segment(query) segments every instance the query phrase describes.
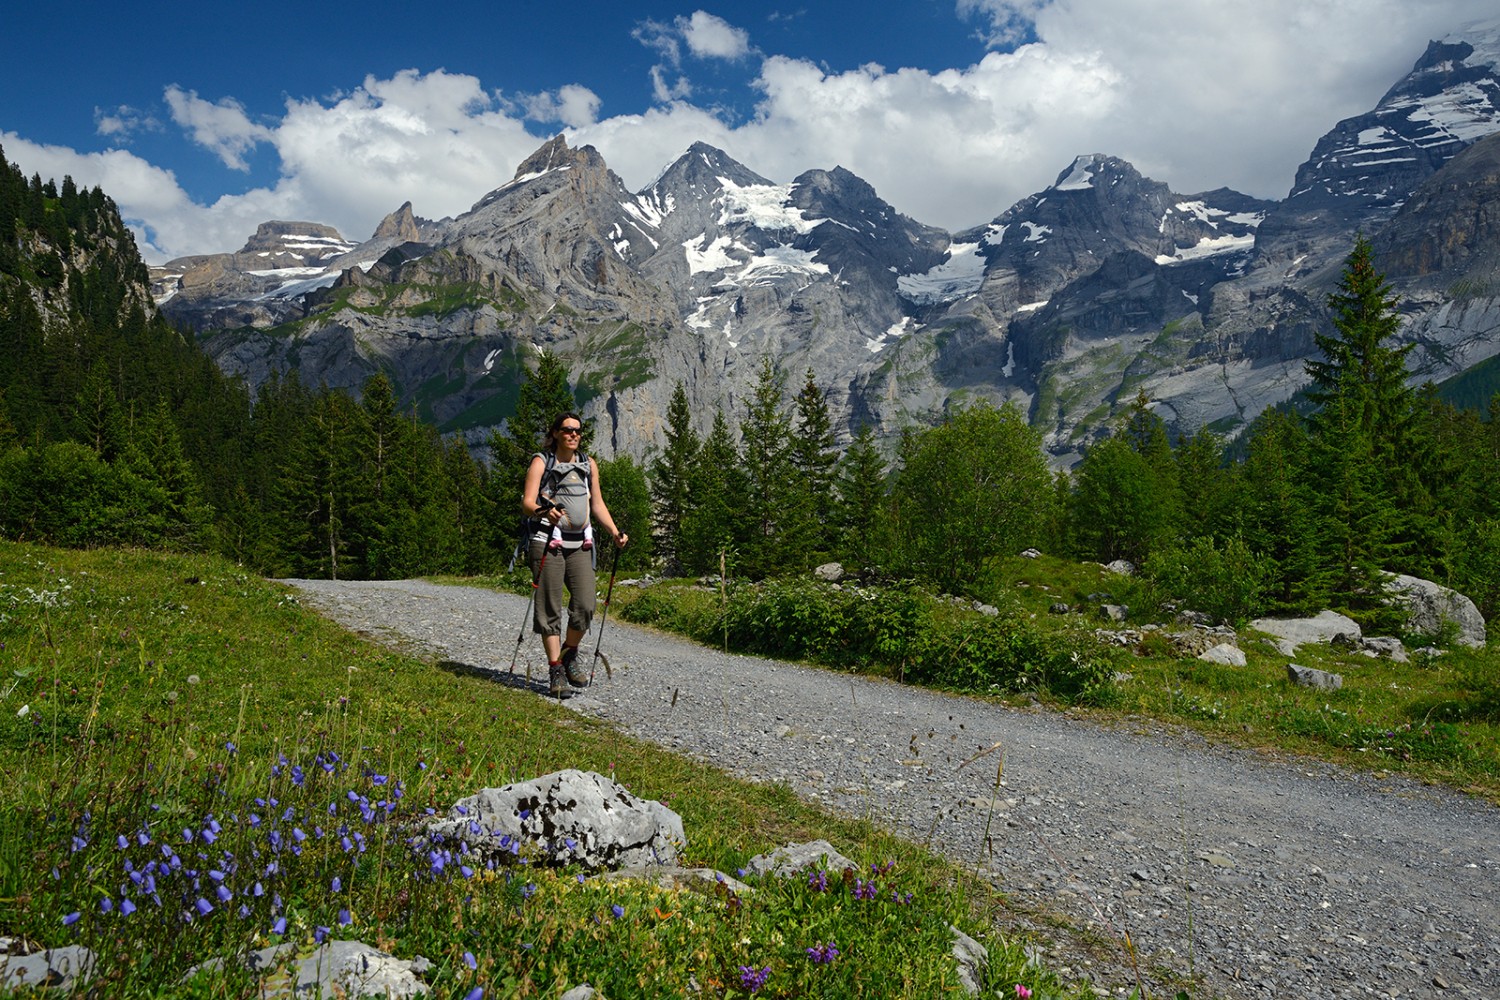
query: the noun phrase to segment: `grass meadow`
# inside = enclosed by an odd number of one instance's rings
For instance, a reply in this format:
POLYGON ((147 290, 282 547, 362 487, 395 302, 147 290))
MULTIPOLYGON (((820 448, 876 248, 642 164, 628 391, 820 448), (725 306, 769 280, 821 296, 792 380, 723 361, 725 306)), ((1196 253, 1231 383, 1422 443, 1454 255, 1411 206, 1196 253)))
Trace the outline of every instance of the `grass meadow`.
POLYGON ((280 943, 306 955, 328 938, 359 939, 406 959, 425 955, 434 997, 553 997, 585 981, 606 996, 915 997, 962 995, 950 949, 950 924, 980 939, 991 951, 985 996, 1075 997, 1092 995, 1029 958, 1028 941, 989 930, 1001 900, 955 867, 866 823, 833 816, 802 803, 785 787, 745 783, 573 715, 548 700, 394 651, 336 627, 300 605, 293 592, 217 558, 131 550, 69 551, 0 542, 0 933, 31 949, 84 944, 97 956, 92 995, 120 998, 252 997, 263 985, 235 958, 280 943), (824 837, 863 867, 858 878, 747 879, 757 891, 743 898, 581 878, 581 871, 546 867, 523 850, 513 864, 473 865, 463 846, 426 836, 422 818, 477 790, 571 767, 607 773, 639 797, 662 800, 682 815, 689 839, 683 862, 735 874, 750 857, 790 842, 824 837))

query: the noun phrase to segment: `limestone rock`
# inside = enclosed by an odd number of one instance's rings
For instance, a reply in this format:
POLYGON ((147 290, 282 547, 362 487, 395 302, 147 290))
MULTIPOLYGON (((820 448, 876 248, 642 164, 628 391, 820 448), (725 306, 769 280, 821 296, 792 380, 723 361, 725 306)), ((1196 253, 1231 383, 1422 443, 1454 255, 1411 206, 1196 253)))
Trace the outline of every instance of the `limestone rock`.
POLYGON ((1245 666, 1247 662, 1245 653, 1236 646, 1228 643, 1220 643, 1199 654, 1198 659, 1207 662, 1233 666, 1245 666))
POLYGON ((70 995, 89 981, 94 970, 95 960, 93 953, 86 947, 70 945, 24 954, 0 953, 0 990, 14 990, 26 986, 46 986, 70 995))
POLYGON ((1456 640, 1459 644, 1475 648, 1484 647, 1486 640, 1486 623, 1473 602, 1465 596, 1433 582, 1406 575, 1395 575, 1385 582, 1385 589, 1391 601, 1405 608, 1407 615, 1406 627, 1411 632, 1422 635, 1436 636, 1448 625, 1456 626, 1458 633, 1456 640))
POLYGON ((858 870, 858 865, 838 852, 825 839, 810 842, 788 844, 769 853, 754 857, 746 865, 747 871, 754 874, 787 877, 815 867, 825 868, 830 871, 858 870))
POLYGON ((1297 685, 1327 691, 1336 691, 1342 687, 1343 679, 1341 675, 1290 663, 1287 668, 1289 681, 1297 685))
POLYGON ((687 868, 676 866, 648 865, 641 867, 625 868, 600 874, 597 878, 606 881, 632 880, 649 882, 665 890, 688 890, 702 892, 713 892, 718 885, 737 895, 747 895, 753 892, 751 887, 737 879, 711 868, 687 868))
POLYGON ((814 569, 814 576, 823 582, 836 583, 843 579, 844 575, 843 567, 838 562, 831 562, 820 565, 814 569))
POLYGON ((579 863, 589 869, 675 864, 680 847, 686 842, 680 815, 658 802, 638 799, 620 785, 598 773, 571 769, 499 788, 487 788, 454 804, 445 817, 428 824, 432 833, 453 841, 463 841, 483 856, 510 856, 518 847, 538 850, 555 864, 579 863))
POLYGON ((1327 643, 1340 633, 1358 638, 1363 634, 1358 624, 1346 616, 1330 610, 1325 610, 1311 618, 1289 619, 1258 619, 1249 623, 1249 628, 1269 634, 1276 638, 1276 648, 1284 655, 1293 655, 1300 644, 1308 643, 1327 643))

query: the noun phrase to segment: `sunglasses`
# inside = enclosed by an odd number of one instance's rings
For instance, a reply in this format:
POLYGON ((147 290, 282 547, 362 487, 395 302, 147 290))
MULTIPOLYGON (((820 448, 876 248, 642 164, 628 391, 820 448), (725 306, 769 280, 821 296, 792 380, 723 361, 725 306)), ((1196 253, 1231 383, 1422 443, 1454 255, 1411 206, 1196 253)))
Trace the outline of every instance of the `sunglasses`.
POLYGON ((581 434, 582 426, 559 426, 559 432, 563 434, 581 434))

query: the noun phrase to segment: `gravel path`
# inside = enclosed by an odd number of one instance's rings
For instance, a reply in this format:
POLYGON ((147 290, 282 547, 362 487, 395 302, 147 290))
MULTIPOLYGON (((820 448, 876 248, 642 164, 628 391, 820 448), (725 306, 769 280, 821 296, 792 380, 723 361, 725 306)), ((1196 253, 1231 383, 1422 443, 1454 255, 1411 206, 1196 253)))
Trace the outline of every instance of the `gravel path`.
MULTIPOLYGON (((1142 722, 1108 729, 1063 714, 1007 708, 988 702, 747 656, 728 655, 610 619, 604 639, 614 675, 565 702, 575 712, 608 720, 623 730, 752 779, 783 782, 832 809, 875 818, 969 867, 981 865, 1005 893, 1040 910, 1058 911, 1112 938, 1127 930, 1145 961, 1186 974, 1191 966, 1212 995, 1235 998, 1500 997, 1500 809, 1399 778, 1357 774, 1300 759, 1283 760, 1209 745, 1198 737, 1142 722), (981 849, 991 802, 990 853, 981 849), (1005 761, 1003 786, 994 786, 1000 753, 1005 761)), ((370 582, 291 581, 306 601, 343 625, 505 677, 525 602, 514 595, 414 581, 370 582)), ((1131 980, 1105 959, 1087 967, 1082 951, 1063 943, 1046 960, 1116 987, 1131 980)), ((522 651, 540 663, 539 642, 529 636, 522 651)), ((1152 996, 1172 995, 1157 978, 1147 977, 1152 996)))

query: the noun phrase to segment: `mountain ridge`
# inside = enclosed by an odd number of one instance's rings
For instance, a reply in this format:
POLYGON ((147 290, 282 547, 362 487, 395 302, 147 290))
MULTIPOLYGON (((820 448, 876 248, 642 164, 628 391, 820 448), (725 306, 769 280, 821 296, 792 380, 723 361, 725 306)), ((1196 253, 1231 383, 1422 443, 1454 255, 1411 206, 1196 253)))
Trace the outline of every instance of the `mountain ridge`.
MULTIPOLYGON (((331 260, 332 274, 300 275, 285 266, 234 284, 171 261, 156 284, 162 311, 201 332, 219 363, 252 382, 289 367, 354 388, 375 369, 391 372, 404 398, 476 444, 504 418, 519 366, 536 350, 560 352, 573 371, 586 414, 601 423, 603 448, 643 457, 659 445, 659 427, 672 387, 683 381, 701 430, 721 406, 733 422, 765 354, 792 380, 808 369, 827 394, 840 442, 866 423, 889 442, 909 423, 929 423, 977 398, 1023 405, 1060 466, 1104 432, 1121 404, 1143 390, 1178 434, 1209 427, 1232 436, 1264 408, 1291 399, 1306 380, 1302 365, 1327 322, 1321 304, 1356 231, 1372 227, 1379 247, 1414 246, 1437 229, 1431 193, 1458 176, 1451 163, 1487 178, 1500 168, 1459 155, 1500 128, 1499 21, 1489 35, 1434 42, 1370 113, 1337 123, 1316 145, 1287 198, 1273 203, 1223 188, 1184 196, 1103 152, 1078 156, 1047 187, 975 227, 954 234, 910 219, 882 200, 872 185, 840 166, 805 171, 788 184, 774 184, 707 143, 694 143, 641 191, 629 192, 593 147, 572 148, 561 134, 546 141, 504 182, 456 219, 418 223, 406 203, 378 226, 375 238, 331 260), (1377 234, 1386 226, 1418 230, 1384 245, 1377 234)), ((1396 278, 1421 285, 1404 318, 1421 372, 1438 378, 1495 354, 1488 285, 1455 298, 1439 286, 1442 267, 1396 278)), ((1495 235, 1482 224, 1469 227, 1476 260, 1486 260, 1495 235)))

